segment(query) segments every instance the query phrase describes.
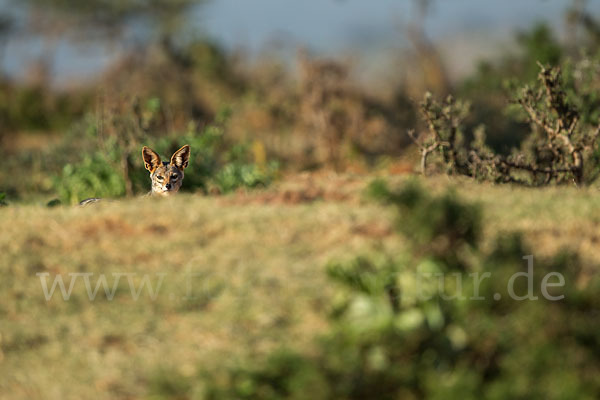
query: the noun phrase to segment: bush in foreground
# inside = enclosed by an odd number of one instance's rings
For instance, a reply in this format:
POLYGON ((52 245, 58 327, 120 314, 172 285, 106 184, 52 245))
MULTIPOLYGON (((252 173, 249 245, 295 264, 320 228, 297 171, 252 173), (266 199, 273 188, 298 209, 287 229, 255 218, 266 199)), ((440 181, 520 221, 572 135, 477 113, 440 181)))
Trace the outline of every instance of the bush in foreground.
POLYGON ((383 182, 376 182, 371 189, 379 198, 397 209, 397 227, 407 245, 405 253, 397 255, 360 256, 348 262, 335 262, 328 265, 329 276, 340 289, 340 295, 329 309, 330 332, 315 339, 315 351, 307 354, 290 349, 278 349, 265 359, 255 360, 204 380, 207 398, 270 399, 482 399, 524 398, 533 399, 592 399, 600 396, 600 384, 596 378, 600 372, 600 332, 597 328, 600 280, 594 277, 585 279, 583 264, 575 255, 562 253, 547 259, 535 258, 531 271, 524 257, 531 253, 518 234, 500 234, 490 246, 481 244, 481 213, 476 205, 465 202, 451 192, 436 196, 426 192, 414 182, 398 190, 389 190, 383 182), (550 272, 564 277, 564 285, 541 293, 540 284, 550 272), (524 275, 513 281, 513 296, 506 293, 514 273, 531 273, 536 300, 517 297, 529 295, 529 282, 524 275))

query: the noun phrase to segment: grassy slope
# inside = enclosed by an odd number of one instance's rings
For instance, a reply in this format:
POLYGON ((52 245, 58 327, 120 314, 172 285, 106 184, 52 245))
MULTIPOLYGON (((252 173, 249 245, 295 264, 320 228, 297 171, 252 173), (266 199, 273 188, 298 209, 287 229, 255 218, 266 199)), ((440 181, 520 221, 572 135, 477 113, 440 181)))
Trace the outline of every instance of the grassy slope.
MULTIPOLYGON (((324 315, 334 291, 323 273, 327 261, 384 248, 392 253, 400 244, 391 232, 390 211, 362 199, 361 190, 372 178, 303 178, 293 179, 266 193, 216 198, 182 195, 167 200, 139 199, 104 203, 84 208, 70 207, 49 209, 33 206, 11 206, 0 210, 0 398, 18 399, 35 398, 65 399, 89 397, 90 390, 98 393, 95 398, 143 398, 164 375, 196 376, 198 370, 253 357, 281 345, 310 346, 311 338, 326 327, 324 315), (71 300, 66 302, 57 294, 46 303, 36 272, 65 275, 71 272, 93 272, 92 286, 100 273, 135 272, 134 283, 138 285, 142 274, 148 274, 156 286, 158 272, 166 274, 155 302, 144 290, 137 302, 133 300, 124 277, 113 301, 107 301, 102 292, 94 302, 88 300, 82 280, 76 281, 71 300), (189 270, 197 274, 188 293, 189 270)), ((463 196, 484 203, 487 238, 502 230, 521 230, 539 253, 551 253, 564 245, 581 251, 585 257, 598 257, 600 210, 596 189, 552 188, 537 190, 490 186, 441 178, 426 182, 436 191, 454 185, 463 196)))

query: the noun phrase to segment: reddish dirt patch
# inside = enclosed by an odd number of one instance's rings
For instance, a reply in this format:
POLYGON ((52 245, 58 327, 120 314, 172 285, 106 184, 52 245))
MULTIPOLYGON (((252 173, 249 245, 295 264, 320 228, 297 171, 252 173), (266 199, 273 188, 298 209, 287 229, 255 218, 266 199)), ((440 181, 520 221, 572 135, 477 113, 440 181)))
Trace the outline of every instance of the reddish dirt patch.
POLYGON ((338 202, 344 202, 358 199, 365 182, 364 177, 357 175, 339 175, 332 173, 317 172, 291 175, 282 180, 279 185, 261 192, 253 192, 241 191, 232 196, 223 198, 223 203, 236 205, 251 204, 286 204, 293 205, 309 203, 317 201, 338 202))
POLYGON ((94 238, 104 233, 120 236, 128 236, 135 233, 134 227, 122 220, 116 217, 107 217, 105 218, 94 218, 85 223, 79 230, 84 237, 94 238))

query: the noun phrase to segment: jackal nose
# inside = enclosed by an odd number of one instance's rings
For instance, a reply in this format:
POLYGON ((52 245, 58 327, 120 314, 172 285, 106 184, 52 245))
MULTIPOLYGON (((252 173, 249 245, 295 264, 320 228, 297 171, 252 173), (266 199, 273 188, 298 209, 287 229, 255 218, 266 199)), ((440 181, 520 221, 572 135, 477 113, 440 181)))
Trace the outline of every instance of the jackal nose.
POLYGON ((166 189, 169 190, 171 189, 171 184, 169 183, 168 182, 165 186, 166 189))

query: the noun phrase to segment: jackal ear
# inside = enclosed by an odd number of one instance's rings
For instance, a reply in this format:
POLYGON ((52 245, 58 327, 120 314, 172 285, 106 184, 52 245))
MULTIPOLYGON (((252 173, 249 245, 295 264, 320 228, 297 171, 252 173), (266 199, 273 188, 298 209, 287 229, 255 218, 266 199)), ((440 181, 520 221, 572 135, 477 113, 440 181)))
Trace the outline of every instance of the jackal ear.
POLYGON ((145 146, 144 146, 142 150, 142 154, 144 163, 146 169, 153 173, 156 168, 161 164, 161 160, 159 155, 151 149, 145 146))
POLYGON ((179 169, 182 170, 187 167, 190 155, 190 146, 186 144, 174 153, 170 160, 170 164, 175 166, 179 169))

